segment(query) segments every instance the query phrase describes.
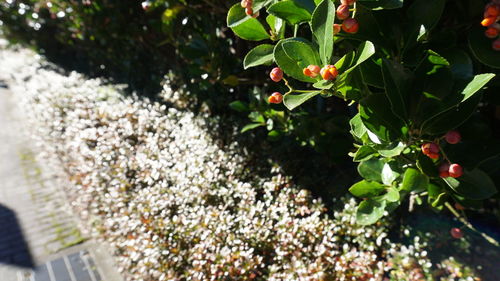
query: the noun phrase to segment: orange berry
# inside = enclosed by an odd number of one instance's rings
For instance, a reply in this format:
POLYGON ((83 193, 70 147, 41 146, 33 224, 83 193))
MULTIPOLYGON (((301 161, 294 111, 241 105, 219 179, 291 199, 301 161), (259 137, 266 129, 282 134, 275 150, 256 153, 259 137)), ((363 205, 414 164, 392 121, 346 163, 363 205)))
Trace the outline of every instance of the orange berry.
POLYGON ((347 19, 343 21, 342 27, 342 31, 343 30, 348 33, 355 33, 358 31, 359 27, 359 25, 356 19, 352 18, 347 18, 347 19))
POLYGON ((269 103, 279 104, 280 103, 283 101, 283 96, 282 94, 278 92, 274 92, 268 99, 269 103))
POLYGON ((336 14, 338 19, 343 20, 348 18, 350 13, 349 10, 349 6, 347 5, 341 5, 337 7, 336 14))
POLYGON ((321 77, 325 80, 333 80, 337 77, 338 73, 337 68, 333 65, 325 65, 320 71, 321 77))
POLYGON ((489 16, 491 17, 486 17, 481 21, 481 25, 487 27, 485 26, 489 26, 495 23, 496 21, 496 17, 489 16))
POLYGON ((500 38, 498 40, 497 38, 494 42, 493 40, 492 47, 495 51, 500 51, 500 38))
POLYGON ((492 27, 488 27, 485 32, 485 36, 492 39, 497 37, 499 33, 499 32, 496 28, 492 27))
POLYGON ((310 71, 311 74, 310 77, 315 78, 320 72, 320 67, 316 65, 310 65, 306 68, 310 71))
POLYGON ((305 76, 312 77, 312 73, 308 68, 304 68, 303 71, 303 73, 305 76))
POLYGON ((272 69, 270 73, 270 77, 274 82, 278 82, 282 80, 283 76, 283 72, 280 67, 276 67, 272 69))
POLYGON ((334 34, 338 34, 341 30, 342 25, 338 24, 334 24, 333 26, 334 32, 334 34))

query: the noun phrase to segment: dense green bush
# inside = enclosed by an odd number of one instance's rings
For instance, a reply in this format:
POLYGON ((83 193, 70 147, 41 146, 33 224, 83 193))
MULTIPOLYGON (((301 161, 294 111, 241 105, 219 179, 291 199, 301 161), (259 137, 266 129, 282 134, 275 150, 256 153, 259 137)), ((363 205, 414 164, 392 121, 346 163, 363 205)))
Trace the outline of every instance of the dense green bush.
MULTIPOLYGON (((275 64, 279 66, 271 71, 270 79, 285 84, 285 93, 275 92, 269 98, 270 103, 282 103, 291 111, 313 98, 318 104, 324 98, 336 97, 357 105, 358 113, 351 118, 350 123, 356 149, 351 154, 363 179, 348 189, 352 194, 364 199, 358 206, 357 219, 360 224, 372 224, 408 200, 410 210, 426 201, 430 207, 440 211, 445 206, 458 216, 457 209, 482 207, 483 200, 498 196, 496 187, 500 182, 500 154, 498 132, 498 121, 489 111, 498 99, 482 95, 484 88, 488 89, 490 95, 498 92, 498 76, 494 82, 495 67, 500 67, 500 52, 485 39, 483 25, 495 30, 499 29, 494 22, 498 20, 500 8, 497 3, 470 1, 455 2, 440 0, 430 2, 425 0, 407 1, 376 1, 367 0, 351 1, 314 0, 292 1, 250 0, 232 5, 227 16, 228 26, 242 39, 265 42, 248 52, 244 61, 244 68, 275 64)), ((461 236, 458 229, 454 235, 461 236)), ((488 237, 491 242, 499 244, 488 237)))

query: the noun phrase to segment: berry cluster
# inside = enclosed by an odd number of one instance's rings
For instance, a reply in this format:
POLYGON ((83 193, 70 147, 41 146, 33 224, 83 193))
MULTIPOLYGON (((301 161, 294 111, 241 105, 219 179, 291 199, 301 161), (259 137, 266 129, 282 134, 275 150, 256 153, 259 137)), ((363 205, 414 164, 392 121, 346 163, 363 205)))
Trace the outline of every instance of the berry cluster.
MULTIPOLYGON (((444 178, 449 177, 457 178, 463 175, 463 168, 458 164, 454 163, 450 163, 448 159, 446 159, 446 162, 441 163, 438 169, 440 177, 444 178)), ((438 144, 434 142, 425 142, 421 146, 422 153, 432 159, 439 159, 440 153, 440 148, 438 144)), ((446 133, 443 137, 447 143, 452 144, 458 144, 461 140, 461 134, 457 131, 453 130, 446 133)))
POLYGON ((303 69, 303 73, 304 75, 312 78, 315 78, 320 74, 323 80, 333 80, 338 76, 338 72, 337 68, 333 65, 326 65, 322 68, 316 65, 309 65, 308 67, 303 69))
POLYGON ((260 12, 254 13, 253 10, 252 6, 253 4, 253 0, 242 0, 241 2, 241 6, 246 9, 245 10, 246 15, 247 15, 254 18, 258 17, 259 13, 260 12))
POLYGON ((485 30, 485 36, 492 39, 495 39, 492 44, 492 48, 497 51, 500 51, 500 38, 497 38, 500 32, 500 25, 498 22, 500 19, 500 1, 494 0, 485 6, 484 17, 480 24, 488 29, 485 30))
MULTIPOLYGON (((275 82, 280 82, 283 78, 283 72, 281 68, 277 67, 276 67, 271 70, 270 75, 271 80, 275 82)), ((278 92, 274 92, 270 97, 269 95, 268 102, 270 103, 280 104, 283 100, 283 96, 282 94, 278 92)))
POLYGON ((339 33, 341 29, 346 32, 349 33, 355 33, 359 30, 359 25, 356 19, 350 17, 350 10, 349 6, 353 5, 356 1, 357 0, 341 0, 341 5, 337 7, 336 14, 337 18, 343 21, 342 24, 334 24, 333 26, 334 30, 334 34, 335 34, 339 33))

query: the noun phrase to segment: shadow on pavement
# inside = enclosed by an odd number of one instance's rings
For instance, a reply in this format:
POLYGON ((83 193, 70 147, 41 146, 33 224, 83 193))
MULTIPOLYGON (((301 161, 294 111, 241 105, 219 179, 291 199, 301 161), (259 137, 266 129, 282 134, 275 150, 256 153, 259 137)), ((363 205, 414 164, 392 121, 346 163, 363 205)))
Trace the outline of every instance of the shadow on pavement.
POLYGON ((4 264, 27 268, 33 268, 34 264, 28 245, 24 238, 23 233, 18 222, 16 214, 10 209, 0 204, 0 264, 4 264))

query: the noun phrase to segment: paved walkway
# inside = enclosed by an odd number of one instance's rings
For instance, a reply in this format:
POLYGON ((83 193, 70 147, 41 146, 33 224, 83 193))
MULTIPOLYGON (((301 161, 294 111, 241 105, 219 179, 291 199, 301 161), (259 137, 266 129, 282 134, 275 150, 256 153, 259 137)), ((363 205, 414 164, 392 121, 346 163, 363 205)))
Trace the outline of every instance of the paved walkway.
POLYGON ((34 145, 24 138, 22 132, 23 128, 22 115, 17 112, 13 102, 14 98, 4 81, 0 80, 0 281, 32 280, 41 281, 117 281, 122 280, 112 265, 112 258, 103 246, 89 240, 82 235, 76 224, 77 220, 72 214, 62 189, 57 185, 58 181, 54 178, 43 173, 44 167, 36 161, 33 151, 34 145))

